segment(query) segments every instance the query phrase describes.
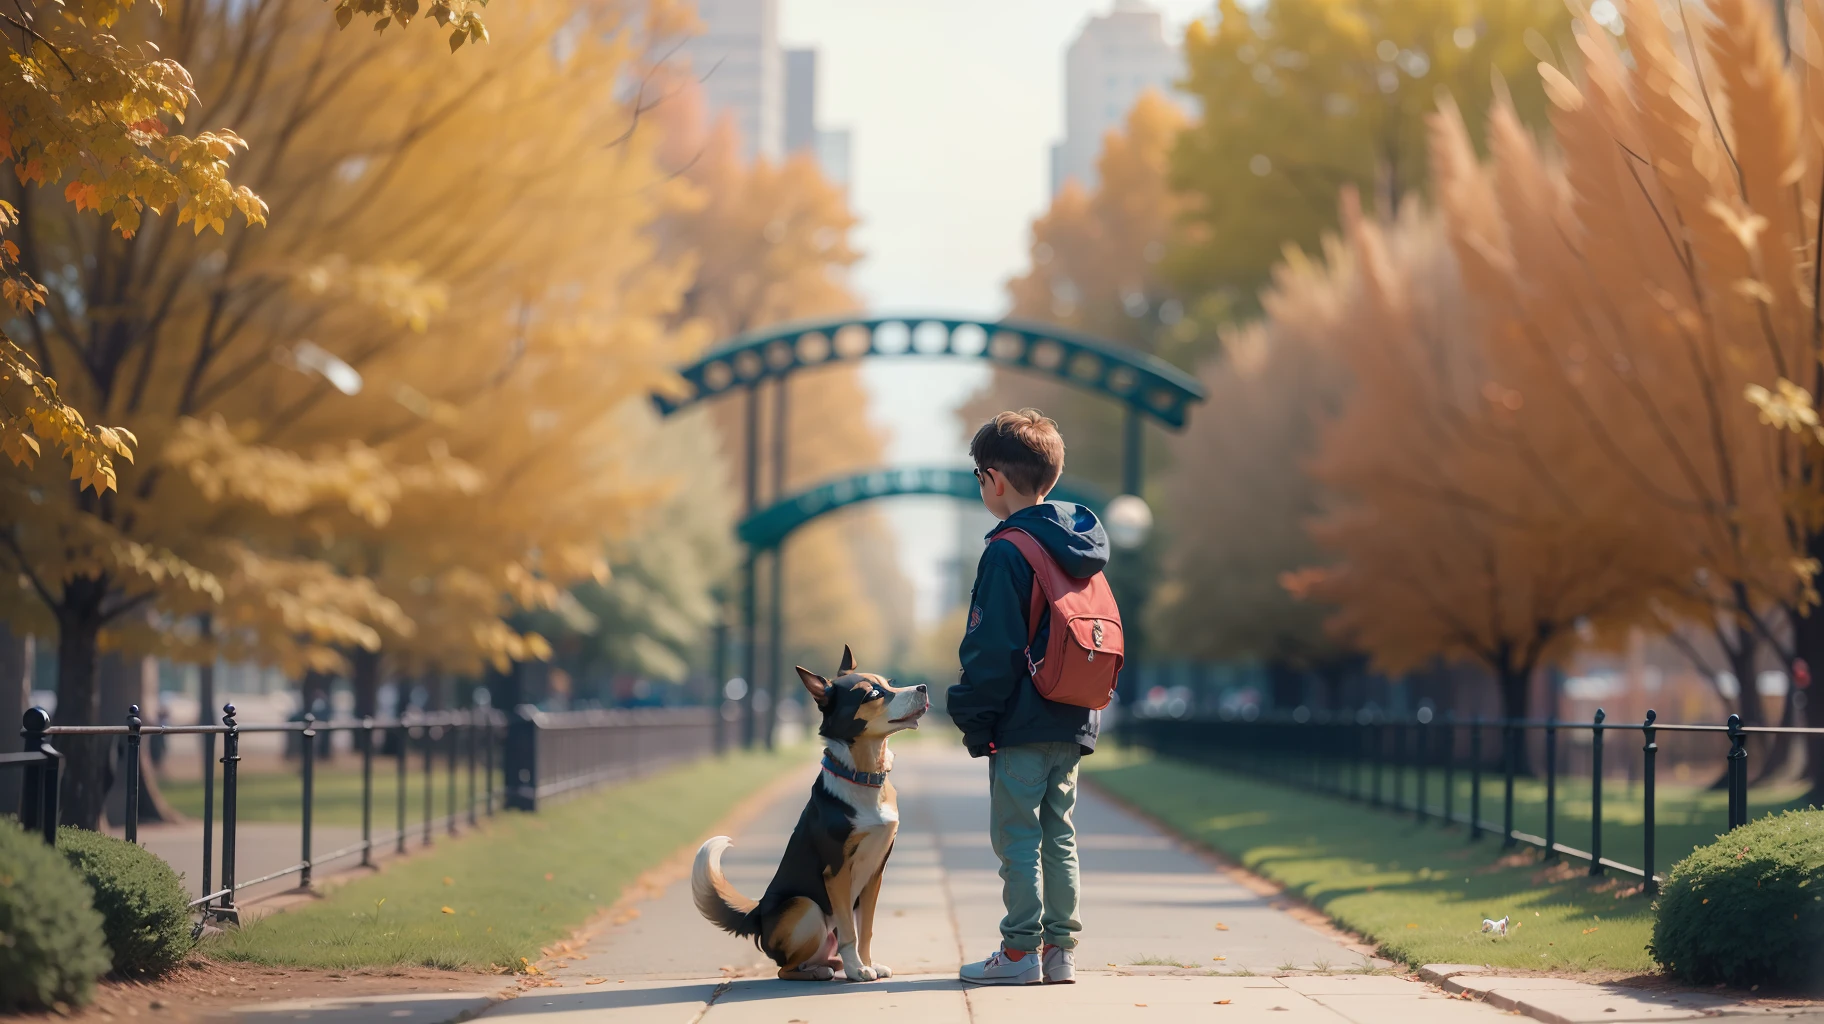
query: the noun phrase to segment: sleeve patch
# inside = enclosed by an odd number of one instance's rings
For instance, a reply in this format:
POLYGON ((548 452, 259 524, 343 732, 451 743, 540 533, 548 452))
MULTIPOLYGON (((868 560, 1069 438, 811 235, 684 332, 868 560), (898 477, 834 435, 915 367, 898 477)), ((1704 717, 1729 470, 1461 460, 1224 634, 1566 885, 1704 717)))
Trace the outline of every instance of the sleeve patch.
POLYGON ((966 629, 966 635, 973 632, 981 623, 983 616, 981 606, 977 605, 971 608, 966 629))

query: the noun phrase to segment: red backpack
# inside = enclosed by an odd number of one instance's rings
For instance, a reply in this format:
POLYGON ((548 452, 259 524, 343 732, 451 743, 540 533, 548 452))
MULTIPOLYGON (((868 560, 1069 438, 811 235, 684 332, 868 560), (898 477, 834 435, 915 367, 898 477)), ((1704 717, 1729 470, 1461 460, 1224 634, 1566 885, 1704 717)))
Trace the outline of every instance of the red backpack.
POLYGON ((1099 710, 1109 706, 1123 659, 1123 635, 1119 609, 1102 572, 1082 580, 1069 576, 1033 536, 1015 527, 995 536, 1008 541, 1019 550, 1034 572, 1029 611, 1028 662, 1034 685, 1042 697, 1056 702, 1099 710), (1048 604, 1051 626, 1044 656, 1034 662, 1030 648, 1048 604))

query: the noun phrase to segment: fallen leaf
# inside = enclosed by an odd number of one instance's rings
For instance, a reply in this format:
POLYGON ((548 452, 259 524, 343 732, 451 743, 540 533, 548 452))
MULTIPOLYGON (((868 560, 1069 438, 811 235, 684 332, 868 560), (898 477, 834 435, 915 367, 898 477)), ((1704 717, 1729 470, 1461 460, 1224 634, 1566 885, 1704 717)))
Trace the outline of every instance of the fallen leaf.
POLYGON ((545 881, 552 881, 554 878, 554 873, 547 872, 544 876, 545 881))
POLYGON ((1227 1005, 1231 1004, 1232 1000, 1228 999, 1224 999, 1215 1001, 1214 1005, 1227 1005))
POLYGON ((1215 926, 1216 930, 1223 931, 1228 931, 1229 927, 1225 923, 1218 922, 1215 926))
POLYGON ((1408 929, 1416 929, 1420 926, 1416 923, 1407 923, 1405 927, 1408 929))
POLYGON ((1593 926, 1582 931, 1582 934, 1586 935, 1594 932, 1598 930, 1600 926, 1593 926))
POLYGON ((445 886, 453 886, 454 882, 453 878, 449 876, 444 876, 442 881, 445 886))
POLYGON ((1137 1002, 1132 1005, 1139 1007, 1145 1007, 1149 1004, 1137 1002))
POLYGON ((1227 956, 1222 956, 1213 956, 1211 959, 1215 961, 1225 961, 1227 956))
POLYGON ((448 915, 450 914, 454 914, 455 912, 451 907, 447 906, 443 906, 441 909, 441 913, 448 915))
POLYGON ((592 978, 585 981, 585 985, 597 985, 605 983, 607 979, 603 978, 592 978))

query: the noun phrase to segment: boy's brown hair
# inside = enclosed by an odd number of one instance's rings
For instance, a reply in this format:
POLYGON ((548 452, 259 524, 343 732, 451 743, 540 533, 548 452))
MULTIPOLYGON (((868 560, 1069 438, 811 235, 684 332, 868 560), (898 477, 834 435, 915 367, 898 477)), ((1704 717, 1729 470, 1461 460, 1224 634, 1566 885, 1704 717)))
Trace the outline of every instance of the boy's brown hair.
POLYGON ((1016 411, 1002 412, 978 429, 970 444, 969 452, 978 468, 999 470, 1014 488, 1025 494, 1042 495, 1054 487, 1061 475, 1064 465, 1065 445, 1055 422, 1035 409, 1026 408, 1016 411))

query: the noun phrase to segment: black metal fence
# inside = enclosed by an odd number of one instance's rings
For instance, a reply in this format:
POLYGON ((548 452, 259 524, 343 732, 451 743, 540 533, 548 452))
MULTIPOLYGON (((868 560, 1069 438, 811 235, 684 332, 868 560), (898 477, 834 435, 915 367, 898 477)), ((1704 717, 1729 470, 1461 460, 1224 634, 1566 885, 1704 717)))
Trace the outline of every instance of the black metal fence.
POLYGON ((1161 754, 1270 778, 1395 811, 1409 812, 1417 819, 1466 825, 1472 843, 1488 833, 1501 836, 1506 847, 1527 844, 1544 849, 1548 858, 1564 855, 1587 861, 1592 876, 1612 870, 1642 878, 1646 892, 1657 892, 1659 881, 1655 849, 1659 740, 1666 735, 1719 738, 1714 759, 1727 788, 1727 829, 1748 822, 1749 738, 1824 734, 1824 728, 1744 727, 1734 714, 1725 725, 1672 725, 1659 723, 1651 710, 1640 724, 1610 722, 1600 708, 1589 722, 1419 716, 1401 721, 1372 716, 1292 715, 1255 718, 1132 718, 1128 724, 1131 741, 1161 754), (1606 857, 1603 843, 1605 752, 1611 732, 1639 739, 1640 803, 1644 823, 1639 866, 1606 857), (1560 734, 1586 738, 1592 783, 1589 850, 1559 842, 1560 734), (1515 828, 1515 779, 1530 776, 1544 779, 1544 836, 1515 828), (1501 821, 1483 817, 1484 779, 1492 774, 1501 778, 1501 821), (1457 808, 1457 779, 1469 781, 1468 808, 1457 808), (1427 787, 1441 774, 1439 800, 1433 801, 1427 787), (1537 748, 1538 769, 1530 764, 1537 748))
POLYGON ((54 844, 59 820, 58 796, 62 757, 52 742, 59 736, 107 736, 124 745, 124 839, 138 842, 141 745, 150 736, 197 735, 203 744, 201 896, 189 904, 207 919, 239 921, 236 894, 256 885, 296 875, 299 888, 308 888, 318 867, 358 855, 364 867, 389 845, 402 855, 415 832, 421 845, 430 845, 438 829, 456 836, 462 821, 473 827, 502 806, 531 810, 546 799, 709 753, 713 745, 713 713, 703 708, 547 713, 525 706, 508 715, 488 707, 410 715, 398 720, 304 720, 271 724, 239 723, 234 705, 227 704, 220 725, 146 726, 135 704, 119 726, 56 726, 42 709, 30 708, 24 718, 25 753, 0 755, 0 770, 23 768, 26 778, 18 817, 54 844), (275 732, 296 738, 300 758, 299 857, 295 863, 252 879, 238 878, 236 857, 242 736, 275 732), (322 852, 313 845, 318 755, 334 733, 350 733, 361 762, 361 840, 337 849, 322 852), (392 830, 375 833, 374 772, 388 749, 397 781, 392 830), (444 762, 443 815, 436 816, 435 765, 444 762), (418 821, 410 821, 410 780, 420 776, 418 821), (215 876, 218 763, 220 815, 219 882, 215 876))
POLYGON ((581 711, 549 713, 522 706, 509 724, 507 743, 507 805, 513 809, 536 810, 539 803, 576 790, 634 776, 666 765, 697 758, 717 750, 718 711, 707 707, 581 711))

